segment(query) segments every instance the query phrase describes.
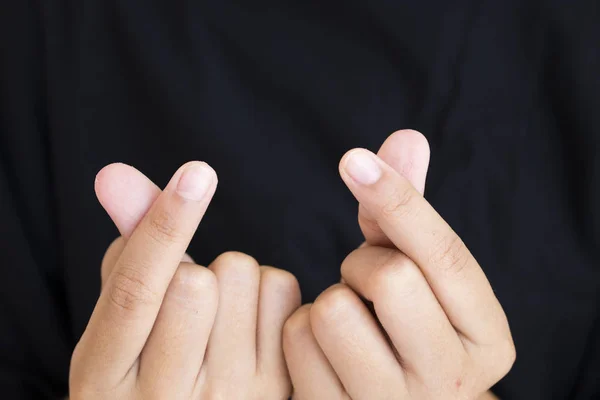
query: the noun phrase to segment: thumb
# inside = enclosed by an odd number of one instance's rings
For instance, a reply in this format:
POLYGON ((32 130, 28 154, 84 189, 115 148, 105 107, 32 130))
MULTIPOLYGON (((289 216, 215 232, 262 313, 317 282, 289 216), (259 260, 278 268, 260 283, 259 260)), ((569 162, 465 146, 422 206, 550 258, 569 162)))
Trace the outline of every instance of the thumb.
POLYGON ((120 163, 114 163, 103 168, 96 176, 95 187, 96 194, 100 203, 107 212, 121 234, 125 239, 129 237, 143 217, 148 211, 161 192, 160 188, 138 170, 128 165, 120 163))
MULTIPOLYGON (((426 177, 429 164, 430 154, 429 145, 426 138, 419 132, 412 130, 402 130, 394 133, 388 137, 379 150, 377 154, 380 158, 405 178, 423 195, 424 192, 426 177)), ((382 231, 373 217, 369 214, 365 208, 359 205, 359 211, 358 218, 360 226, 366 241, 365 244, 389 247, 393 247, 392 243, 382 231)))

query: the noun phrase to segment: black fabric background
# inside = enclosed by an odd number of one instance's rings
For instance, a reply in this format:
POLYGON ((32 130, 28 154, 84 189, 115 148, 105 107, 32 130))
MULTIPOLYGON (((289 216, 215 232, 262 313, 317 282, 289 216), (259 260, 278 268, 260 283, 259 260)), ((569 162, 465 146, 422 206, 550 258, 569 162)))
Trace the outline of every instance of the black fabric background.
POLYGON ((98 294, 100 257, 117 232, 94 197, 94 174, 105 164, 119 160, 135 166, 162 186, 175 169, 189 159, 207 160, 220 175, 219 190, 189 251, 202 264, 226 250, 239 250, 255 256, 260 262, 288 269, 298 276, 306 303, 339 279, 339 263, 362 240, 356 221, 357 205, 337 175, 337 161, 346 150, 359 146, 375 150, 391 132, 405 127, 421 130, 430 141, 433 156, 425 195, 462 237, 485 270, 508 315, 519 356, 511 373, 494 389, 502 399, 588 399, 600 397, 600 324, 598 311, 600 206, 600 1, 557 1, 274 1, 22 0, 0 4, 0 393, 6 399, 52 398, 67 394, 69 354, 84 329, 98 294))

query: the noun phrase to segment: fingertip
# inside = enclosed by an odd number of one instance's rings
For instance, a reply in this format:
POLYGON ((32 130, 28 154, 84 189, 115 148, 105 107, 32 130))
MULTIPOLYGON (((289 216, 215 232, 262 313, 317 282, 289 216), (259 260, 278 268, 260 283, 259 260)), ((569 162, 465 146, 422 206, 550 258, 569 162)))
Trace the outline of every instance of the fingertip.
POLYGON ((160 189, 148 178, 136 168, 123 163, 112 163, 101 169, 96 176, 95 183, 95 192, 99 202, 109 215, 122 235, 128 237, 160 193, 160 189))
POLYGON ((382 177, 382 160, 372 152, 366 149, 360 148, 352 149, 344 155, 340 163, 340 174, 346 183, 352 182, 359 185, 368 186, 375 184, 382 177))
POLYGON ((421 133, 415 130, 406 129, 408 130, 400 130, 395 132, 386 139, 382 145, 378 153, 382 158, 385 156, 390 157, 391 159, 410 154, 413 154, 421 160, 429 162, 430 154, 430 147, 427 138, 421 133))
POLYGON ((358 152, 367 152, 373 154, 370 150, 369 150, 365 148, 356 147, 358 148, 353 148, 347 151, 342 157, 338 165, 338 168, 341 174, 343 173, 350 157, 355 153, 358 152))
POLYGON ((166 190, 177 192, 181 196, 190 200, 200 201, 208 197, 212 197, 218 183, 218 177, 215 170, 207 163, 202 161, 190 161, 185 163, 175 172, 165 189, 166 190))
POLYGON ((135 168, 129 165, 122 162, 115 162, 106 165, 99 170, 96 176, 97 181, 101 177, 111 173, 115 171, 122 170, 131 169, 135 169, 135 168))
POLYGON ((116 162, 107 165, 100 169, 96 175, 94 183, 95 189, 97 195, 103 193, 104 190, 108 188, 110 183, 115 179, 122 179, 123 176, 127 176, 129 174, 135 173, 142 174, 138 170, 131 166, 120 162, 116 162))
POLYGON ((408 129, 395 132, 386 139, 380 148, 377 154, 381 159, 401 175, 408 179, 415 188, 422 194, 425 188, 426 177, 430 159, 430 147, 427 138, 420 132, 408 129))
POLYGON ((181 172, 182 171, 194 166, 199 166, 206 169, 213 177, 213 178, 217 179, 217 175, 215 170, 213 169, 211 165, 204 161, 195 160, 191 160, 183 164, 176 173, 176 174, 181 172))
POLYGON ((429 152, 430 149, 428 141, 424 134, 416 130, 410 129, 404 129, 393 132, 384 142, 383 147, 387 144, 392 144, 398 141, 401 141, 403 146, 409 147, 413 149, 418 149, 429 152))

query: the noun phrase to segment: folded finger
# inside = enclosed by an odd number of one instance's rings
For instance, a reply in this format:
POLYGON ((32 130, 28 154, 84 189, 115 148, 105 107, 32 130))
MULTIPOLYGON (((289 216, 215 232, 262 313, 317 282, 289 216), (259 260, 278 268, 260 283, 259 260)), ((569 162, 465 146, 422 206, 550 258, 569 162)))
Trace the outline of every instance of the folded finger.
POLYGON ((282 378, 276 381, 287 381, 287 372, 282 347, 282 332, 284 324, 289 317, 300 305, 301 300, 299 286, 297 280, 290 272, 267 266, 261 266, 260 286, 258 304, 257 347, 258 371, 268 377, 278 376, 282 378))
POLYGON ((213 170, 204 163, 192 162, 181 167, 131 235, 106 283, 80 344, 87 356, 82 366, 100 370, 89 375, 101 374, 112 379, 120 379, 130 368, 140 353, 153 325, 166 290, 205 211, 216 188, 216 176, 213 170))
POLYGON ((355 149, 346 154, 340 164, 340 174, 357 199, 373 216, 382 230, 398 249, 404 253, 419 266, 453 325, 467 338, 475 342, 486 341, 500 334, 505 335, 507 326, 504 314, 484 273, 459 237, 414 187, 404 178, 371 152, 363 149, 355 149))
POLYGON ((425 385, 431 392, 450 393, 456 389, 456 382, 460 377, 469 361, 461 341, 436 298, 419 268, 405 255, 394 249, 371 246, 353 251, 342 263, 342 275, 349 286, 366 299, 372 302, 377 317, 396 350, 409 377, 416 376, 419 385, 425 385))
POLYGON ((218 290, 216 278, 210 270, 198 265, 187 263, 181 263, 168 288, 153 328, 142 352, 139 370, 139 387, 147 391, 148 398, 182 398, 192 393, 202 364, 218 305, 218 290))
POLYGON ((318 297, 311 308, 310 316, 312 331, 320 347, 332 366, 347 392, 353 400, 367 400, 375 398, 400 398, 406 391, 405 375, 392 349, 373 316, 357 295, 345 284, 337 284, 329 288, 318 297))
POLYGON ((286 321, 283 332, 283 348, 293 387, 293 400, 310 400, 315 399, 350 400, 342 384, 313 335, 310 323, 310 311, 311 305, 303 305, 286 321))
POLYGON ((248 377, 256 371, 256 343, 257 311, 260 277, 260 270, 257 261, 245 254, 236 252, 228 252, 219 256, 210 264, 209 268, 217 277, 219 292, 219 306, 208 347, 207 359, 205 365, 209 379, 213 377, 248 377))

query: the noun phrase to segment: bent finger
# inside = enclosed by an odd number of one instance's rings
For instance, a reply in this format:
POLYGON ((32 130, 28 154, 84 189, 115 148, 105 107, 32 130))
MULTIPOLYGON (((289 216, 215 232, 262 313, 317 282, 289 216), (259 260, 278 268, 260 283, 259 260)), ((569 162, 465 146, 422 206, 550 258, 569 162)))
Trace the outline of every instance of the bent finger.
POLYGON ((216 275, 219 289, 219 306, 208 347, 207 359, 205 365, 208 377, 239 376, 245 377, 256 372, 256 336, 260 274, 259 265, 255 259, 245 254, 237 252, 227 252, 219 256, 210 264, 209 269, 216 275))
POLYGON ((368 400, 374 398, 384 398, 401 397, 407 391, 405 375, 392 349, 377 322, 360 298, 345 284, 336 284, 324 291, 316 300, 311 308, 310 317, 312 331, 320 347, 331 364, 350 397, 356 400, 368 400))
POLYGON ((80 344, 81 348, 85 349, 86 359, 82 361, 81 368, 92 368, 97 376, 110 377, 109 381, 120 379, 133 365, 146 341, 157 315, 166 290, 215 191, 217 179, 213 170, 204 163, 192 162, 181 167, 137 227, 122 252, 101 294, 80 344))
POLYGON ((216 278, 212 272, 205 267, 188 263, 181 263, 169 286, 153 328, 142 352, 139 373, 140 388, 151 389, 153 393, 145 393, 153 398, 172 398, 181 397, 192 393, 202 364, 218 305, 218 290, 216 278))
POLYGON ((397 250, 380 247, 370 246, 353 251, 342 263, 342 275, 349 286, 366 299, 372 302, 378 319, 396 349, 403 366, 409 373, 418 377, 418 383, 426 386, 430 391, 442 393, 456 391, 455 380, 460 379, 469 358, 460 339, 437 300, 419 268, 406 256, 397 250), (449 377, 444 380, 439 377, 449 377))
POLYGON ((257 341, 257 356, 259 373, 263 373, 267 376, 280 376, 279 382, 286 379, 287 373, 282 347, 282 333, 284 324, 289 317, 301 305, 301 299, 299 285, 294 275, 287 271, 267 266, 261 266, 261 273, 258 306, 257 341))
POLYGON ((425 199, 414 188, 407 180, 371 152, 363 149, 355 149, 345 155, 340 164, 340 174, 357 199, 374 217, 382 230, 398 249, 412 259, 422 271, 432 289, 454 327, 472 342, 484 342, 502 335, 507 335, 508 327, 504 313, 483 271, 459 237, 425 199))
POLYGON ((336 400, 346 400, 350 399, 337 375, 314 337, 310 323, 310 312, 311 304, 300 307, 286 322, 283 331, 283 348, 293 387, 293 400, 331 399, 336 400))

